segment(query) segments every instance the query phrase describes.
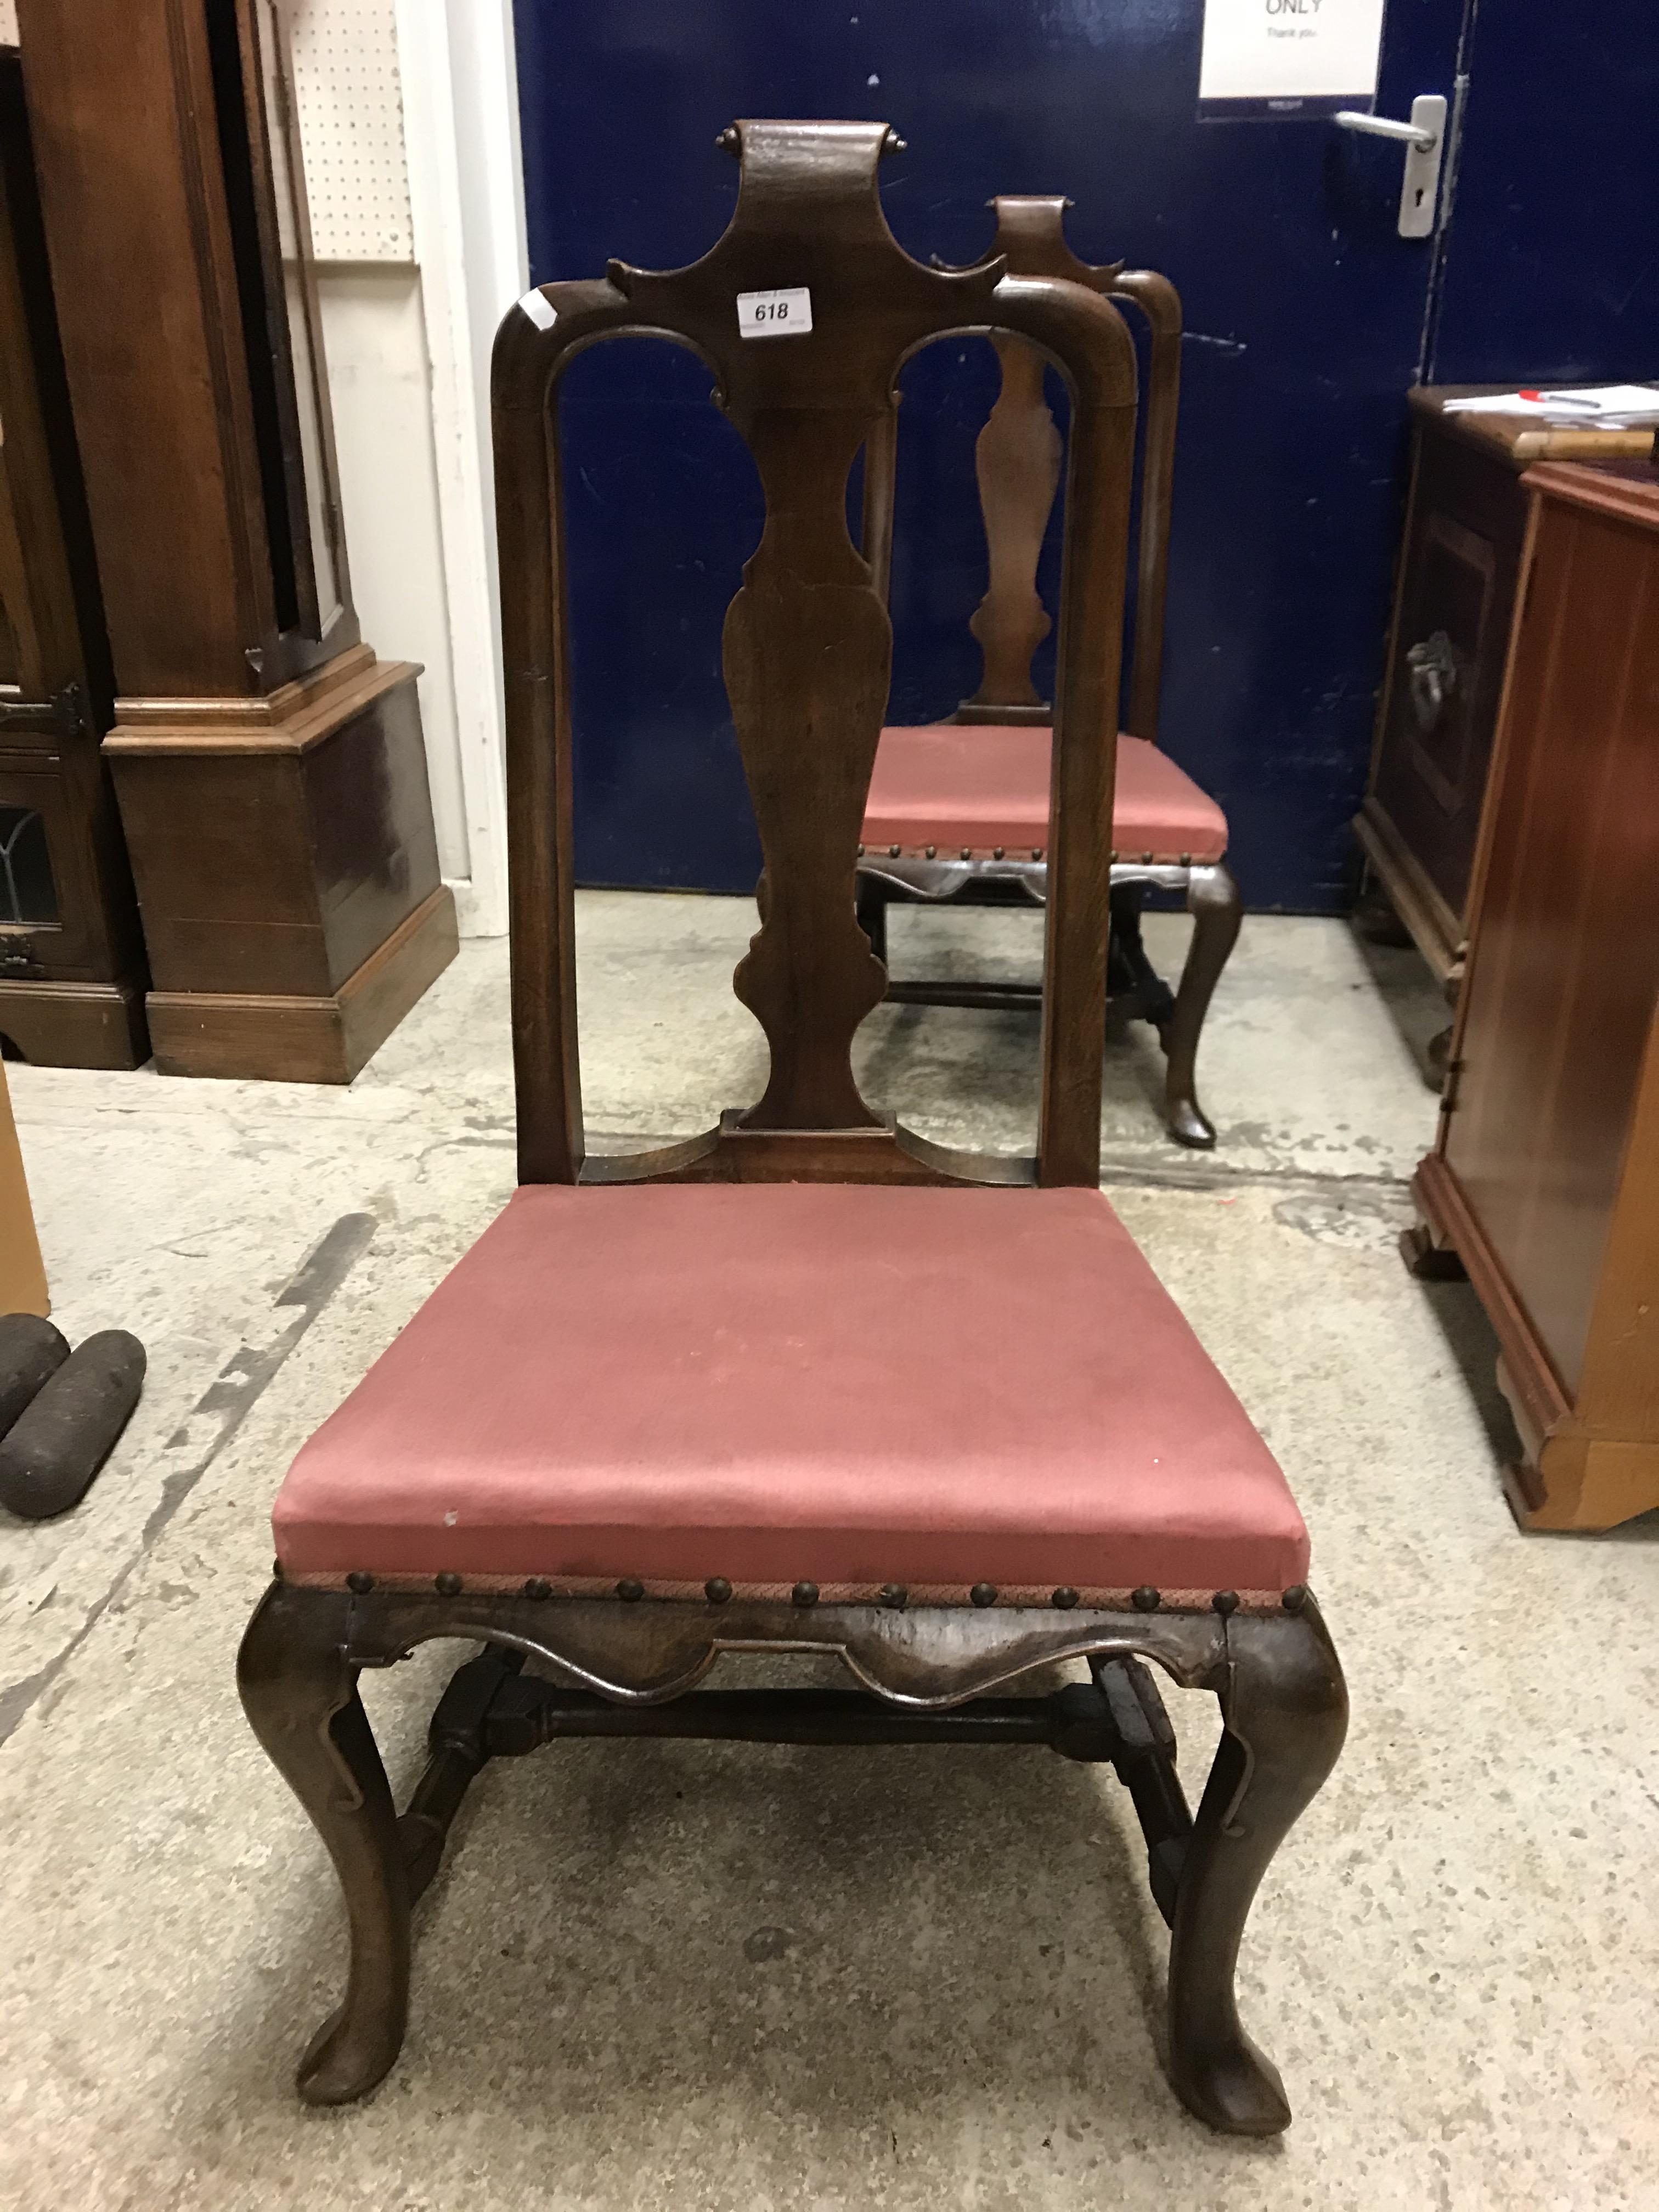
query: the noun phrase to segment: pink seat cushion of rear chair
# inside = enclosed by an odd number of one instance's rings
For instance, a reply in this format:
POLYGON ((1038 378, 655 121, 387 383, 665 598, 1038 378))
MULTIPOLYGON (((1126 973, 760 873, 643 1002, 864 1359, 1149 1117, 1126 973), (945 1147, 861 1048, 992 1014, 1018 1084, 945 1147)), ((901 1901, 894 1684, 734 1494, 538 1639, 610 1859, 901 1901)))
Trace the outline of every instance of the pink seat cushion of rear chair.
POLYGON ((277 1556, 290 1578, 463 1577, 733 1584, 927 1588, 963 1600, 971 1583, 1112 1589, 1276 1591, 1304 1577, 1307 1534, 1278 1464, 1108 1203, 1097 1191, 785 1184, 523 1188, 294 1462, 274 1510, 277 1556))
MULTIPOLYGON (((978 857, 1000 846, 1016 859, 1048 846, 1051 732, 1046 726, 944 726, 885 727, 881 735, 860 836, 867 848, 898 846, 909 856, 933 846, 941 859, 955 859, 966 846, 978 857)), ((1217 862, 1227 851, 1227 823, 1219 806, 1170 758, 1146 739, 1121 734, 1118 744, 1112 842, 1128 859, 1150 852, 1160 861, 1217 862)))

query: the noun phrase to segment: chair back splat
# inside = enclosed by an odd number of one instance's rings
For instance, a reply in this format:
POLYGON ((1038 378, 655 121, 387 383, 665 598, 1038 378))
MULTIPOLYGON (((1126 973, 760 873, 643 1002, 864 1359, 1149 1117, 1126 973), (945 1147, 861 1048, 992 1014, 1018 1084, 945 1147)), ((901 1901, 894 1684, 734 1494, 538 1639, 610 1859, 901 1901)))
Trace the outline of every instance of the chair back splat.
POLYGON ((507 707, 514 1014, 520 1178, 526 1182, 660 1179, 1097 1182, 1111 812, 1135 401, 1134 351, 1125 325, 1101 294, 1059 274, 1009 275, 1000 253, 969 270, 930 270, 909 258, 887 228, 876 177, 890 133, 879 123, 743 122, 729 136, 742 163, 738 203, 727 230, 703 259, 675 272, 647 272, 613 262, 604 281, 547 284, 508 313, 495 343, 493 394, 507 707), (851 1071, 853 1034, 882 995, 885 976, 854 915, 859 831, 888 693, 891 634, 881 590, 845 527, 846 480, 861 446, 890 434, 896 379, 908 355, 936 337, 962 331, 1024 338, 1054 363, 1067 383, 1073 418, 1055 707, 1039 1155, 1036 1164, 950 1152, 906 1133, 866 1105, 851 1071), (576 1043, 572 835, 572 726, 557 396, 563 366, 591 343, 620 335, 660 335, 696 351, 716 378, 715 398, 750 447, 766 499, 765 527, 724 623, 724 676, 763 849, 759 926, 733 986, 767 1034, 771 1073, 761 1101, 687 1143, 627 1158, 585 1160, 576 1043), (811 327, 742 322, 744 294, 806 294, 811 327))
MULTIPOLYGON (((1053 710, 1032 683, 1030 661, 1052 625, 1036 585, 1042 546, 1060 483, 1062 443, 1043 394, 1042 357, 1025 343, 1000 337, 994 343, 1002 373, 1000 394, 976 443, 975 458, 988 567, 988 587, 969 624, 983 655, 982 683, 953 718, 960 724, 1048 723, 1053 710)), ((1001 263, 1011 276, 1058 277, 1133 303, 1149 325, 1150 340, 1141 477, 1133 647, 1125 728, 1130 734, 1158 741, 1182 326, 1180 295, 1168 278, 1155 271, 1085 263, 1064 235, 1065 198, 1003 195, 992 201, 998 229, 979 270, 1001 263)), ((885 589, 892 541, 896 416, 872 435, 866 457, 865 544, 885 589)))

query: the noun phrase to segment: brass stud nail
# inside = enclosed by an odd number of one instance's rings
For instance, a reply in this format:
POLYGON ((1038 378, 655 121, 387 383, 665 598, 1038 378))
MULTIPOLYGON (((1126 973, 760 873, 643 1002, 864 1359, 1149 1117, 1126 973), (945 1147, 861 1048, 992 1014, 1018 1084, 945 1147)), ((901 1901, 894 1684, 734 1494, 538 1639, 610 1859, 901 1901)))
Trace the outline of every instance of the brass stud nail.
POLYGON ((1160 1592, 1150 1585, 1141 1585, 1132 1593, 1132 1602, 1136 1609, 1144 1613, 1149 1613, 1158 1610, 1161 1601, 1160 1592))
POLYGON ((1293 1614, 1299 1613, 1306 1604, 1309 1594, 1305 1586, 1298 1584, 1287 1587, 1281 1595, 1281 1606, 1285 1612, 1293 1614))
POLYGON ((461 1576, 452 1571, 446 1571, 438 1574, 434 1579, 434 1587, 438 1594, 451 1598, 460 1594, 463 1587, 461 1576))
POLYGON ((545 1600, 551 1596, 551 1583, 544 1578, 532 1577, 527 1579, 524 1586, 524 1593, 526 1597, 538 1601, 545 1600))
POLYGON ((1150 865, 1153 860, 1153 853, 1149 849, 1141 854, 1141 861, 1143 865, 1150 865))
POLYGON ((936 857, 936 846, 930 844, 925 848, 925 857, 931 860, 936 857))
POLYGON ((1232 1590, 1223 1590, 1213 1594, 1212 1604, 1214 1610, 1224 1618, 1238 1609, 1239 1601, 1237 1592, 1232 1590))
POLYGON ((280 1583, 283 1578, 283 1564, 280 1559, 274 1559, 272 1565, 272 1574, 275 1580, 280 1583))
POLYGON ((732 1585, 726 1578, 716 1576, 708 1578, 704 1584, 705 1597, 713 1604, 724 1604, 731 1599, 732 1593, 732 1585))
POLYGON ((866 847, 860 842, 856 848, 857 857, 862 859, 865 855, 866 847))
POLYGON ((890 844, 889 852, 889 857, 896 859, 900 857, 902 848, 898 843, 890 844))
POLYGON ((353 1571, 346 1578, 347 1588, 355 1595, 362 1595, 369 1594, 374 1587, 374 1578, 372 1574, 363 1571, 353 1571))
POLYGON ((739 150, 738 137, 735 126, 728 126, 718 135, 714 143, 717 149, 736 156, 739 150))
POLYGON ((1005 848, 1000 845, 994 848, 993 858, 1000 861, 1005 858, 1005 848))
POLYGON ((908 1602, 908 1590, 905 1586, 889 1583, 882 1588, 879 1596, 880 1604, 890 1609, 902 1610, 908 1602))
POLYGON ((1052 1604, 1059 1609, 1070 1609, 1075 1607, 1079 1601, 1079 1593, 1073 1587, 1063 1586, 1054 1589, 1052 1595, 1052 1604))
POLYGON ((798 1607, 809 1607, 816 1604, 819 1595, 817 1584, 811 1581, 804 1580, 797 1583, 792 1591, 792 1601, 798 1607))
POLYGON ((1042 860, 1044 848, 1040 847, 1031 848, 1031 858, 1034 862, 1039 862, 1042 860))
POLYGON ((962 847, 960 850, 960 856, 963 860, 966 861, 970 860, 972 856, 972 847, 962 847))
POLYGON ((977 1607, 984 1608, 995 1605, 998 1593, 995 1586, 985 1582, 980 1582, 972 1586, 969 1595, 973 1604, 977 1607))
POLYGON ((1190 853, 1182 853, 1179 857, 1179 864, 1184 867, 1189 867, 1192 864, 1192 857, 1190 853))
POLYGON ((628 1602, 637 1601, 644 1597, 644 1584, 640 1579, 629 1577, 619 1580, 616 1586, 616 1594, 620 1600, 628 1602))
POLYGON ((1115 866, 1119 860, 1119 852, 1114 848, 1109 854, 1109 864, 1115 866))

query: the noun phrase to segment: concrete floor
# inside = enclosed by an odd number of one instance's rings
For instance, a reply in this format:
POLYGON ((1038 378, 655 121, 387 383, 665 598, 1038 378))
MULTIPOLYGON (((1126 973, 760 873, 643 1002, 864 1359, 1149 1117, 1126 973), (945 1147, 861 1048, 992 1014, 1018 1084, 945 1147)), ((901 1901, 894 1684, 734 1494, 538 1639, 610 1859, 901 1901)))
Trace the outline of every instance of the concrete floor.
MULTIPOLYGON (((1659 1822, 1653 1526, 1595 1540, 1521 1537, 1498 1491, 1509 1437, 1472 1293, 1412 1283, 1394 1252, 1407 1176, 1435 1124, 1413 1054, 1444 1017, 1413 955, 1365 950, 1338 923, 1252 919, 1213 1013, 1200 1073, 1222 1141, 1211 1159, 1170 1149, 1153 1115, 1158 1060, 1144 1031, 1109 1053, 1103 1179, 1285 1463, 1314 1533, 1315 1579, 1349 1672, 1354 1720, 1345 1758, 1268 1879, 1240 1967, 1245 2018, 1284 2071, 1297 2121, 1273 2145, 1218 2141, 1182 2112, 1158 2067, 1165 1937, 1141 1884, 1133 1819, 1111 1778, 1033 1752, 805 1752, 672 1744, 574 1747, 486 1771, 458 1824, 458 1849, 419 1912, 414 2017, 399 2067, 364 2106, 316 2114, 293 2099, 291 2065, 334 1991, 343 1951, 324 1853, 245 1728, 231 1681, 234 1643, 268 1571, 268 1506, 285 1462, 505 1200, 513 1176, 504 947, 474 943, 349 1091, 9 1070, 61 1324, 134 1328, 151 1352, 145 1401, 87 1504, 58 1525, 0 1524, 0 2203, 8 2208, 360 2207, 392 2212, 515 2212, 530 2206, 1329 2208, 1659 2206, 1659 1917, 1649 1888, 1659 1822)), ((599 895, 582 908, 587 1115, 604 1141, 689 1131, 754 1093, 760 1040, 726 981, 753 921, 745 902, 599 895)), ((861 1053, 866 1091, 932 1134, 969 1143, 1029 1144, 1036 1105, 1032 1018, 907 1007, 872 1017, 861 1053)), ((895 966, 1032 969, 1037 916, 896 919, 895 966)), ((453 1649, 432 1648, 366 1689, 401 1788, 453 1649)), ((1211 1700, 1170 1693, 1194 1787, 1215 1736, 1211 1700)), ((1182 926, 1158 920, 1150 934, 1171 967, 1182 926)))

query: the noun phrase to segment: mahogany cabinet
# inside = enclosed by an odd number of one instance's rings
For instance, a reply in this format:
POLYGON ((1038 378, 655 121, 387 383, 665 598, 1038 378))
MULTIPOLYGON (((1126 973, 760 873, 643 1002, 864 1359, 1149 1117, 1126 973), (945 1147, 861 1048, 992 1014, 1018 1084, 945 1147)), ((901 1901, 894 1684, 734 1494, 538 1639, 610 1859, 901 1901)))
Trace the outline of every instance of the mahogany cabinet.
POLYGON ((149 951, 148 1018, 157 1065, 167 1073, 348 1081, 455 952, 454 903, 439 876, 413 665, 380 662, 360 638, 346 562, 318 305, 282 10, 274 0, 18 0, 21 38, 45 220, 115 670, 113 725, 106 738, 149 951))
POLYGON ((1411 486, 1389 651, 1367 794, 1355 826, 1364 853, 1391 903, 1438 979, 1455 988, 1462 972, 1471 876, 1503 681, 1528 507, 1521 473, 1543 456, 1591 452, 1605 459, 1650 449, 1651 433, 1577 432, 1496 414, 1443 412, 1446 401, 1514 387, 1449 386, 1416 388, 1407 395, 1413 428, 1411 486))
POLYGON ((98 1067, 132 1067, 147 1059, 143 939, 113 790, 99 745, 112 714, 109 655, 36 188, 20 59, 15 48, 0 48, 0 1042, 28 1061, 98 1067))
POLYGON ((1470 938, 1437 1140, 1413 1183, 1422 1222, 1407 1248, 1423 1273, 1456 1255, 1477 1291, 1500 1340, 1500 1375, 1524 1443, 1510 1500, 1525 1525, 1553 1529, 1605 1528, 1659 1504, 1659 472, 1631 463, 1624 472, 1547 463, 1522 480, 1533 508, 1517 619, 1474 871, 1470 938))

